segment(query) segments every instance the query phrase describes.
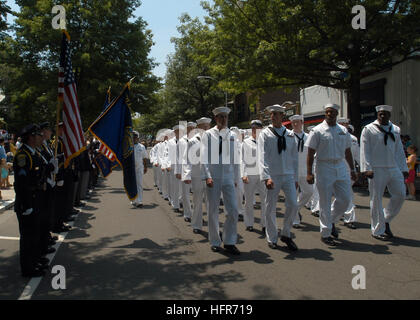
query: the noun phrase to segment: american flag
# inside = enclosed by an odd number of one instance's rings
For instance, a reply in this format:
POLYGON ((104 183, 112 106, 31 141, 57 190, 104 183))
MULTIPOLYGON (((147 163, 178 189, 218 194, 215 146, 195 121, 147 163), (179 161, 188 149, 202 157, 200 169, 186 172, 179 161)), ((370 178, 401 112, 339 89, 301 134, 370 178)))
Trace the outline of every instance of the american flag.
POLYGON ((65 167, 67 167, 71 159, 78 155, 84 148, 85 144, 81 121, 77 95, 77 91, 71 60, 70 37, 66 31, 64 30, 63 35, 60 61, 59 80, 59 98, 63 103, 63 111, 62 116, 64 127, 63 139, 65 158, 66 158, 65 167))
POLYGON ((111 161, 115 161, 116 159, 114 155, 105 145, 101 143, 99 148, 99 152, 101 153, 111 161))

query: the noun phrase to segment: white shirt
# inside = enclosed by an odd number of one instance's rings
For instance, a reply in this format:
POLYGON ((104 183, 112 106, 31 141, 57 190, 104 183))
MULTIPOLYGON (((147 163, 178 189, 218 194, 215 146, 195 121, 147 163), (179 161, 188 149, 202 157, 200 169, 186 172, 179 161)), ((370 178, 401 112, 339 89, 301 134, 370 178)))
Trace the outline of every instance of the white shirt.
POLYGON ((222 180, 222 184, 238 183, 240 178, 240 157, 238 140, 235 134, 227 128, 220 131, 215 126, 204 133, 202 137, 201 155, 201 159, 203 167, 203 179, 207 179, 209 178, 222 180), (219 145, 220 137, 222 142, 222 154, 219 154, 219 145))
POLYGON ((147 159, 148 158, 147 151, 145 147, 145 146, 140 143, 138 143, 134 145, 134 149, 135 165, 136 170, 143 170, 144 168, 143 159, 147 159))
POLYGON ((200 155, 201 143, 201 136, 199 133, 188 140, 188 147, 183 152, 183 159, 186 159, 186 163, 182 163, 182 181, 190 180, 194 177, 195 178, 202 178, 202 172, 200 155))
POLYGON ((387 145, 385 145, 384 140, 385 134, 378 129, 375 124, 379 125, 378 119, 376 121, 366 126, 363 130, 361 136, 361 150, 360 154, 361 168, 361 172, 372 171, 374 167, 387 168, 398 168, 403 172, 408 172, 408 168, 406 162, 406 158, 400 136, 400 128, 390 122, 388 126, 382 126, 384 130, 388 131, 391 125, 392 127, 392 132, 395 138, 395 143, 390 136, 387 141, 387 145))
POLYGON ((298 147, 299 147, 299 138, 303 139, 303 150, 302 152, 300 148, 298 148, 298 173, 299 177, 306 177, 307 175, 307 162, 308 148, 305 144, 306 141, 308 137, 308 133, 307 135, 303 130, 301 133, 298 133, 293 130, 293 132, 295 136, 295 140, 298 147))
POLYGON ((182 176, 182 171, 183 173, 182 165, 185 164, 186 164, 186 158, 184 157, 187 151, 188 147, 188 143, 189 141, 187 137, 185 136, 179 139, 177 149, 178 147, 177 156, 178 154, 177 162, 175 168, 174 174, 181 174, 181 178, 182 176))
POLYGON ((330 127, 325 120, 322 123, 313 128, 309 134, 306 144, 308 147, 315 150, 317 155, 317 161, 337 161, 345 159, 345 151, 350 148, 351 148, 352 142, 350 135, 345 127, 337 123, 335 126, 330 127))
POLYGON ((250 138, 245 139, 242 145, 242 151, 241 176, 244 177, 259 175, 259 171, 257 157, 257 141, 252 137, 248 137, 250 138))
MULTIPOLYGON (((298 161, 297 144, 294 137, 294 133, 283 126, 282 128, 276 130, 280 136, 284 134, 286 141, 286 149, 279 153, 278 148, 278 138, 273 134, 269 128, 266 128, 262 130, 259 136, 257 150, 259 167, 260 179, 263 181, 270 179, 276 175, 294 175, 296 183, 298 180, 298 161)), ((271 124, 269 127, 273 127, 271 124)))

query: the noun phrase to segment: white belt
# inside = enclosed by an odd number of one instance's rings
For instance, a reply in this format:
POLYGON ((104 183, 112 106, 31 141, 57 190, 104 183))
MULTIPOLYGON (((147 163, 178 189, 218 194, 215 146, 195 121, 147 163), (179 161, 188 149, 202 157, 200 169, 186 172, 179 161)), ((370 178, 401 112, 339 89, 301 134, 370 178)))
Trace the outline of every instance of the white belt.
POLYGON ((323 160, 317 159, 318 162, 326 163, 337 164, 341 163, 343 160, 344 159, 334 160, 323 160))

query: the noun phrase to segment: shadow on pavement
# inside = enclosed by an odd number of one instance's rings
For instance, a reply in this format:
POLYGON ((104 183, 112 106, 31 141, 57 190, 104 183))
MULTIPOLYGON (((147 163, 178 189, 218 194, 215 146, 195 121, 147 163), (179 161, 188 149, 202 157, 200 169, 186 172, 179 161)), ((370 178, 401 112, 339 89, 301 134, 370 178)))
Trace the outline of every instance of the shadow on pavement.
MULTIPOLYGON (((170 239, 164 244, 158 244, 149 239, 140 239, 129 244, 112 248, 112 243, 123 239, 129 235, 121 235, 117 237, 104 238, 92 244, 82 244, 76 241, 61 244, 59 261, 66 269, 66 275, 67 289, 59 292, 51 290, 51 275, 44 278, 34 297, 36 299, 147 299, 225 299, 229 298, 222 287, 228 283, 238 283, 246 280, 242 273, 232 269, 219 272, 215 271, 216 266, 225 265, 230 262, 224 258, 204 263, 192 263, 185 259, 194 254, 193 248, 189 247, 194 241, 177 238, 170 239)), ((268 257, 263 253, 248 253, 249 259, 258 263, 269 263, 268 257)), ((247 259, 246 253, 243 259, 247 259)))

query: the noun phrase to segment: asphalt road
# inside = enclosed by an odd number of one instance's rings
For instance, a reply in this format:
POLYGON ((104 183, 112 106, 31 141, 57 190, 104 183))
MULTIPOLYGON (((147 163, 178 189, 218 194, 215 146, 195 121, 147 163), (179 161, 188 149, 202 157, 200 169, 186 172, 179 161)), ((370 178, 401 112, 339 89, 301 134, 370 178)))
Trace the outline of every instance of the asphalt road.
MULTIPOLYGON (((148 172, 145 178, 144 209, 133 209, 122 187, 122 172, 116 171, 107 180, 103 180, 75 222, 75 228, 67 234, 52 262, 53 266, 62 265, 66 272, 66 290, 53 290, 52 282, 55 275, 49 272, 32 291, 31 299, 302 299, 420 299, 420 212, 418 202, 406 201, 400 214, 391 225, 396 238, 393 242, 381 242, 370 237, 369 200, 365 193, 356 193, 358 230, 350 230, 340 224, 340 246, 331 249, 320 241, 319 223, 306 209, 302 209, 304 229, 294 230, 295 240, 300 250, 296 253, 289 253, 286 248, 275 250, 269 249, 257 223, 255 232, 247 232, 242 221, 238 225, 240 257, 231 257, 224 254, 211 252, 206 233, 197 236, 179 214, 174 213, 153 187, 152 171, 148 172), (360 264, 366 269, 366 290, 354 290, 352 286, 352 268, 360 264)), ((18 227, 15 213, 9 210, 0 215, 0 299, 19 299, 30 280, 21 278, 18 254, 18 227)), ((284 203, 278 202, 278 221, 281 228, 284 203)))

